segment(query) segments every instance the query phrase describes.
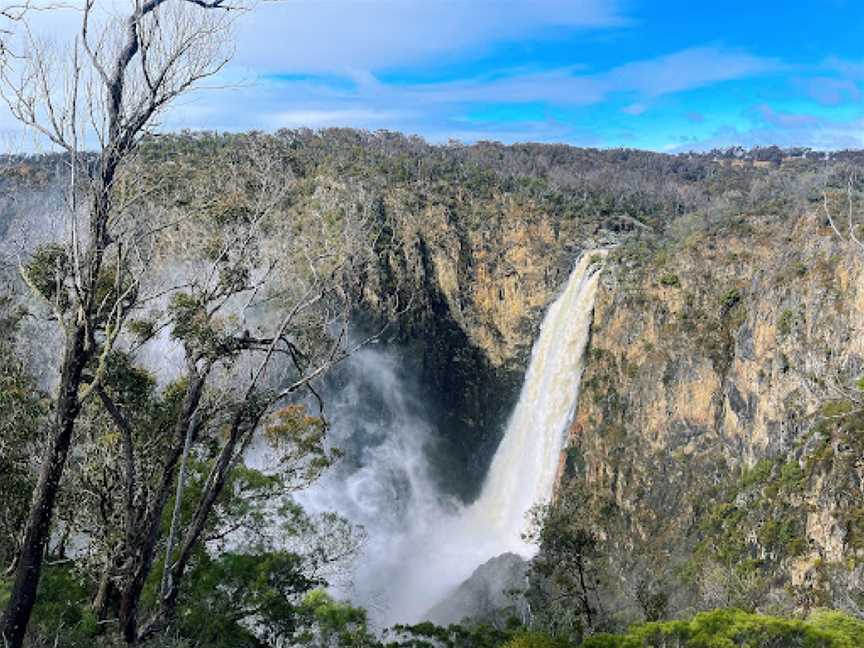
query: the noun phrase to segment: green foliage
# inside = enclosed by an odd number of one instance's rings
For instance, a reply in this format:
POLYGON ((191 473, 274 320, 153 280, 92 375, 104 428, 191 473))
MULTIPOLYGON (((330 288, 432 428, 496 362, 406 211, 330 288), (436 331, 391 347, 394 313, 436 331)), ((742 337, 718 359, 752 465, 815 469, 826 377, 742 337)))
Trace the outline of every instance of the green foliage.
POLYGON ((323 418, 310 415, 305 406, 298 404, 291 404, 276 411, 264 430, 264 436, 274 448, 280 449, 283 464, 302 463, 301 476, 303 480, 311 481, 317 478, 330 465, 339 452, 328 451, 324 445, 327 424, 323 418))
POLYGON ((782 466, 780 476, 781 483, 784 488, 790 491, 794 491, 799 489, 804 477, 804 473, 798 462, 793 460, 786 463, 782 466))
POLYGON ((650 582, 648 579, 642 578, 637 585, 636 594, 636 598, 642 610, 645 620, 650 621, 656 621, 667 617, 667 611, 669 600, 668 588, 664 582, 650 582))
POLYGON ((740 291, 737 287, 732 287, 723 292, 720 298, 721 305, 724 311, 729 311, 740 302, 742 296, 740 291))
POLYGON ((29 284, 35 290, 46 300, 55 304, 62 309, 67 305, 67 297, 64 292, 64 282, 71 269, 69 257, 64 246, 57 244, 46 244, 38 247, 24 269, 24 273, 29 284))
POLYGON ((10 564, 19 539, 18 531, 22 526, 29 510, 30 496, 37 474, 33 467, 37 457, 41 455, 41 449, 45 434, 45 423, 49 412, 45 394, 38 388, 23 362, 16 354, 15 335, 23 313, 17 309, 11 308, 7 300, 0 296, 0 494, 0 565, 10 564))
POLYGON ((313 646, 317 648, 337 647, 342 648, 364 648, 380 645, 375 637, 368 632, 365 611, 335 600, 321 589, 309 592, 303 599, 297 610, 302 627, 292 638, 297 645, 313 646))
POLYGON ((820 412, 823 417, 832 418, 842 417, 850 414, 856 409, 856 405, 853 402, 844 400, 828 401, 822 406, 820 412))
POLYGON ((104 380, 106 387, 111 393, 116 395, 115 402, 133 411, 137 408, 147 407, 153 397, 156 384, 154 376, 147 371, 134 365, 133 361, 126 353, 115 351, 109 355, 106 364, 104 380))
POLYGON ((176 293, 172 296, 168 310, 173 323, 172 336, 183 342, 196 352, 202 356, 215 359, 234 351, 229 342, 219 330, 218 323, 211 318, 203 301, 188 293, 176 293))
POLYGON ((89 648, 100 631, 89 605, 89 596, 93 584, 74 570, 70 563, 58 565, 48 565, 43 570, 32 618, 27 632, 37 645, 40 638, 48 645, 61 645, 65 648, 89 648))
POLYGON ((763 459, 750 468, 743 471, 738 481, 726 489, 719 501, 709 507, 699 523, 701 539, 694 548, 692 577, 724 591, 726 604, 752 610, 761 604, 772 580, 784 559, 807 553, 805 527, 806 511, 791 504, 791 494, 797 494, 807 477, 796 461, 784 463, 775 460, 763 459))
POLYGON ((625 633, 617 635, 603 634, 590 637, 581 644, 581 648, 661 648, 673 645, 679 648, 852 648, 862 645, 861 640, 864 635, 864 622, 838 612, 818 612, 805 620, 790 619, 753 614, 734 609, 720 609, 696 615, 688 620, 649 623, 635 626, 625 633))
POLYGON ((574 645, 565 640, 551 637, 548 635, 538 632, 531 632, 518 635, 506 643, 502 648, 570 648, 574 645))
POLYGON ((399 625, 384 631, 383 648, 498 648, 505 642, 525 631, 518 627, 502 629, 483 624, 466 626, 455 624, 444 627, 427 622, 408 626, 399 625), (387 638, 395 634, 393 641, 387 638))
POLYGON ((127 322, 127 330, 133 335, 137 337, 141 340, 147 340, 153 337, 156 332, 156 324, 152 321, 144 319, 132 319, 127 322))
POLYGON ((772 460, 766 459, 762 459, 750 468, 743 471, 740 481, 740 488, 746 489, 756 485, 763 484, 771 477, 775 464, 772 460))
POLYGON ((585 494, 578 487, 572 486, 561 493, 552 505, 535 508, 531 513, 531 532, 527 536, 540 547, 540 552, 531 564, 529 587, 525 595, 535 613, 534 626, 573 641, 580 639, 584 631, 593 627, 599 616, 596 587, 601 573, 601 558, 596 537, 584 523, 585 494))
POLYGON ((225 553, 213 558, 201 551, 197 557, 194 569, 189 575, 178 609, 178 629, 181 634, 211 648, 253 648, 286 639, 296 633, 302 612, 297 609, 297 599, 316 584, 302 574, 302 560, 294 554, 279 552, 248 554, 225 553), (256 635, 249 630, 256 627, 256 635))
POLYGON ((782 336, 787 336, 791 331, 795 319, 795 315, 793 311, 789 309, 784 309, 781 313, 777 325, 778 333, 782 336))
POLYGON ((666 273, 660 277, 659 283, 663 286, 676 288, 680 286, 680 281, 677 275, 672 273, 666 273))

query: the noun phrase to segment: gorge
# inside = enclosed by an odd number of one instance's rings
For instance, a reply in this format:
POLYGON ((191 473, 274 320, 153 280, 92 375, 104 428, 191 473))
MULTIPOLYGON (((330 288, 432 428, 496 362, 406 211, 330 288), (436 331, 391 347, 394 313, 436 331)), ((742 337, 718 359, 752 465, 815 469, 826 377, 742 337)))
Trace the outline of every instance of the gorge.
MULTIPOLYGON (((480 614, 498 632, 484 644, 459 634, 456 646, 501 646, 511 618, 523 628, 566 628, 572 640, 648 622, 683 623, 720 608, 805 620, 824 607, 856 619, 864 607, 862 375, 864 368, 864 289, 859 251, 833 229, 824 212, 846 218, 849 194, 858 203, 861 188, 848 189, 850 174, 863 163, 854 151, 827 164, 821 159, 764 167, 720 164, 712 155, 676 155, 544 145, 435 146, 391 133, 335 131, 237 135, 177 135, 146 143, 134 181, 151 188, 153 218, 193 214, 162 236, 142 274, 157 284, 176 276, 190 282, 214 261, 213 249, 249 229, 262 185, 272 190, 268 222, 251 250, 216 258, 230 266, 211 275, 218 289, 270 280, 252 309, 238 299, 208 328, 188 286, 167 285, 180 298, 155 300, 137 309, 111 363, 110 393, 132 419, 136 476, 132 507, 149 507, 177 441, 169 426, 190 383, 181 346, 218 358, 189 460, 179 522, 186 528, 232 429, 254 358, 265 354, 284 302, 307 294, 303 265, 267 275, 268 264, 318 249, 329 260, 347 238, 350 264, 315 267, 323 278, 339 277, 352 292, 344 347, 355 350, 307 390, 304 383, 264 417, 254 440, 288 456, 285 476, 268 474, 234 451, 234 472, 195 551, 177 602, 180 634, 233 632, 237 645, 268 645, 242 622, 210 623, 245 613, 273 635, 325 645, 323 620, 337 618, 370 645, 379 640, 361 633, 400 622, 459 622, 471 596, 505 607, 503 616, 480 614), (366 531, 337 550, 331 574, 317 569, 332 559, 302 535, 331 511, 366 531), (553 532, 537 547, 523 541, 526 511, 547 501, 553 532), (271 519, 288 495, 312 516, 308 525, 271 519), (514 578, 541 598, 521 607, 489 589, 513 589, 514 578), (570 590, 574 556, 582 560, 590 588, 570 590), (224 167, 235 175, 196 189, 212 169, 224 167), (234 545, 223 538, 232 527, 245 530, 234 545)), ((19 525, 46 425, 45 402, 56 381, 55 273, 67 267, 50 227, 21 242, 22 223, 47 221, 62 203, 63 159, 40 156, 6 161, 0 209, 9 218, 2 244, 4 433, 17 435, 2 448, 3 519, 19 525), (46 296, 36 300, 20 274, 19 258, 46 296)), ((66 603, 40 598, 36 629, 76 628, 69 645, 86 645, 98 628, 93 597, 103 591, 107 618, 116 613, 112 588, 126 586, 123 549, 125 451, 115 424, 93 399, 83 413, 75 453, 61 490, 58 529, 94 538, 78 555, 60 531, 52 539, 51 591, 66 603)), ((343 320, 345 292, 333 289, 299 321, 292 342, 318 350, 310 361, 286 351, 262 377, 261 394, 282 393, 299 371, 337 356, 325 343, 343 320)), ((169 493, 141 606, 149 614, 159 610, 158 593, 174 495, 169 493)), ((10 563, 17 539, 12 533, 0 544, 0 559, 10 563)), ((324 524, 312 540, 340 534, 324 524)))
MULTIPOLYGON (((333 413, 334 443, 350 448, 345 463, 299 496, 300 502, 317 513, 332 510, 367 529, 368 539, 357 559, 352 581, 357 585, 347 594, 375 615, 382 626, 420 622, 482 564, 504 553, 515 553, 527 560, 535 554, 538 547, 524 540, 530 508, 549 504, 559 471, 566 434, 575 411, 600 266, 606 251, 587 251, 582 254, 560 293, 544 316, 515 409, 510 416, 477 499, 467 505, 436 491, 425 446, 433 442, 432 433, 422 416, 422 406, 410 403, 407 386, 400 382, 393 359, 374 351, 363 351, 351 361, 350 381, 333 413), (375 401, 387 414, 365 411, 356 381, 367 382, 375 392, 375 401)), ((438 615, 438 622, 453 623, 463 620, 458 610, 451 619, 438 615)))

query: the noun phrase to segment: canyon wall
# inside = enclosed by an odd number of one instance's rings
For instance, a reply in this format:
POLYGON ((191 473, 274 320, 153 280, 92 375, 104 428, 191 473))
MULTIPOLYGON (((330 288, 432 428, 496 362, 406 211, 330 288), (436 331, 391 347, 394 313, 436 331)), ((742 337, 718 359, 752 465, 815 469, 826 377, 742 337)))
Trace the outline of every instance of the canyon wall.
MULTIPOLYGON (((729 169, 703 158, 665 157, 636 158, 632 152, 605 152, 588 164, 583 152, 552 147, 530 152, 531 172, 544 178, 539 192, 505 174, 450 183, 427 180, 390 182, 370 189, 366 180, 317 175, 307 196, 322 204, 344 204, 359 194, 373 206, 380 229, 374 244, 378 263, 366 278, 365 307, 371 322, 386 295, 398 294, 405 311, 386 336, 419 375, 440 436, 438 459, 443 485, 468 500, 476 495, 519 389, 540 319, 583 249, 612 246, 601 281, 582 392, 563 464, 561 498, 576 489, 588 496, 580 520, 602 540, 601 599, 609 614, 628 620, 645 617, 646 591, 667 615, 727 604, 778 612, 832 604, 860 614, 864 601, 864 508, 864 438, 858 381, 864 366, 864 293, 861 256, 830 231, 822 207, 822 189, 835 186, 833 209, 843 209, 842 168, 729 169)), ((520 147, 471 146, 484 165, 492 155, 513 166, 520 147)))
POLYGON ((653 591, 668 599, 668 612, 728 604, 780 612, 832 604, 860 614, 864 599, 864 426, 859 410, 860 390, 855 383, 864 368, 864 261, 859 250, 841 243, 829 228, 817 206, 795 219, 753 217, 717 231, 700 231, 650 247, 633 243, 623 245, 608 263, 596 304, 592 343, 578 413, 571 431, 568 479, 589 493, 589 524, 599 534, 608 563, 604 586, 610 608, 625 617, 638 617, 637 592, 653 591))
MULTIPOLYGON (((645 592, 664 616, 715 605, 734 605, 771 611, 834 605, 861 614, 864 601, 864 423, 861 375, 864 370, 864 258, 829 229, 822 213, 822 190, 834 191, 834 207, 841 209, 849 170, 816 162, 774 169, 727 167, 704 155, 669 156, 637 151, 595 151, 561 146, 481 144, 440 148, 394 134, 336 130, 325 132, 283 132, 266 138, 268 150, 292 170, 286 178, 285 217, 339 219, 348 211, 369 218, 372 265, 365 274, 356 322, 372 331, 389 321, 381 340, 417 379, 438 437, 431 450, 442 489, 469 501, 476 497, 519 390, 540 322, 583 249, 611 247, 600 281, 583 386, 562 471, 561 499, 578 490, 588 498, 577 520, 600 538, 599 588, 605 611, 624 620, 646 617, 645 592)), ((263 136, 183 136, 161 139, 143 158, 158 166, 206 172, 211 149, 234 146, 263 136)), ((15 182, 34 186, 35 161, 13 161, 15 182)), ((58 160, 40 162, 50 171, 58 160)))

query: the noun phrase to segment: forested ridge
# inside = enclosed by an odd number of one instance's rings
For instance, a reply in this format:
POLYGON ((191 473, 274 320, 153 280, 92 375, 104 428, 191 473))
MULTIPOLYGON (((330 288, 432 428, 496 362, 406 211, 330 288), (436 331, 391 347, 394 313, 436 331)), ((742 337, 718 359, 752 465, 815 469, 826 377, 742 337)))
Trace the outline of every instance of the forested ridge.
MULTIPOLYGON (((748 645, 855 646, 863 630, 852 609, 793 620, 837 598, 766 607, 767 588, 730 592, 724 604, 748 608, 642 625, 614 638, 632 621, 694 615, 700 608, 678 606, 675 590, 693 585, 645 576, 642 589, 617 588, 604 570, 618 558, 608 532, 632 533, 615 512, 638 493, 617 488, 617 502, 606 499, 607 482, 590 472, 592 457, 610 476, 627 467, 625 439, 634 434, 617 380, 643 381, 601 337, 621 313, 638 313, 658 285, 661 300, 686 289, 691 326, 664 330, 671 345, 690 335, 715 369, 728 376, 749 304, 759 301, 747 285, 700 283, 686 258, 729 264, 711 251, 755 242, 786 259, 776 267, 806 281, 813 271, 830 292, 837 263, 820 270, 807 259, 793 260, 801 219, 812 219, 827 245, 845 245, 821 212, 842 216, 847 196, 857 200, 857 155, 851 152, 762 167, 723 165, 721 153, 675 156, 627 150, 595 150, 545 145, 434 145, 398 134, 340 130, 237 134, 169 134, 144 140, 114 186, 135 201, 121 209, 117 240, 128 243, 110 254, 96 282, 93 345, 106 351, 91 355, 81 369, 83 400, 59 494, 28 642, 32 645, 88 645, 126 640, 177 646, 372 645, 532 646, 583 645, 748 645), (463 475, 448 488, 467 499, 476 488, 518 386, 539 316, 578 253, 596 245, 618 246, 608 271, 610 292, 592 346, 581 426, 606 432, 569 451, 569 485, 549 510, 537 512, 541 557, 532 568, 531 613, 485 626, 401 628, 377 639, 363 611, 333 600, 319 589, 342 571, 364 535, 335 516, 309 517, 289 497, 340 458, 326 442, 327 413, 317 405, 316 378, 365 340, 421 350, 414 360, 432 398, 450 398, 452 407, 441 417, 442 454, 453 453, 447 475, 463 475), (244 461, 247 447, 266 442, 280 459, 266 469, 244 461), (508 280, 539 287, 536 300, 503 294, 508 280), (482 269, 500 291, 472 296, 472 281, 482 269), (506 232, 551 231, 544 240, 506 239, 506 232), (527 250, 526 266, 508 266, 507 250, 527 250), (616 615, 609 601, 627 598, 637 612, 616 615), (788 620, 751 614, 756 610, 786 614, 788 620), (708 303, 718 293, 716 322, 708 303), (165 570, 166 548, 174 563, 165 570)), ((58 387, 56 328, 69 320, 76 289, 74 249, 57 238, 50 207, 64 201, 66 161, 62 155, 3 158, 3 271, 2 334, 0 561, 13 569, 52 414, 51 393, 58 387)), ((817 400, 829 427, 838 415, 856 448, 859 411, 854 352, 817 400)), ((755 456, 738 489, 752 491, 776 483, 775 496, 799 485, 826 457, 774 466, 755 456)), ((727 509, 708 511, 694 555, 701 559, 739 550, 727 509), (716 531, 730 546, 710 542, 716 531)), ((801 555, 796 527, 781 527, 767 541, 801 555)), ((788 341, 797 329, 797 311, 778 306, 776 325, 788 341)), ((645 367, 662 367, 658 340, 645 367)), ((753 579, 762 567, 751 563, 737 578, 753 579)), ((841 557, 857 569, 856 545, 841 557)), ((861 520, 847 519, 853 543, 861 520)), ((768 443, 775 457, 786 446, 768 443)))

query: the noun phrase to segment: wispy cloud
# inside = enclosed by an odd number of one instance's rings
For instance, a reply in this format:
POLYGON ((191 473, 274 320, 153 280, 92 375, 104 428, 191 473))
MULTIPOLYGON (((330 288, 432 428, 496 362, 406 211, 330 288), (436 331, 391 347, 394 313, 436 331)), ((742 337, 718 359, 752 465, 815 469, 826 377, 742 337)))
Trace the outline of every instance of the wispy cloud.
POLYGON ((342 126, 349 123, 365 128, 381 128, 392 122, 404 119, 405 115, 396 111, 365 109, 351 109, 341 110, 314 109, 310 110, 292 110, 273 113, 266 116, 269 128, 295 128, 300 127, 319 128, 335 126, 342 126))
POLYGON ((648 110, 647 104, 640 102, 630 104, 621 109, 621 112, 631 115, 636 116, 640 115, 644 113, 648 110))
POLYGON ((784 129, 794 129, 811 128, 820 124, 820 119, 813 115, 805 114, 798 114, 787 112, 779 112, 775 110, 770 106, 766 104, 761 104, 754 109, 761 119, 766 124, 784 129))
MULTIPOLYGON (((738 51, 727 51, 713 46, 687 50, 590 74, 580 66, 553 69, 537 73, 505 75, 494 74, 443 83, 385 84, 377 81, 370 72, 361 83, 339 92, 334 90, 333 84, 326 84, 326 98, 341 105, 340 112, 379 110, 384 106, 410 107, 413 114, 426 112, 432 118, 438 110, 455 116, 456 107, 479 103, 490 104, 514 104, 541 103, 551 106, 585 106, 600 103, 614 94, 626 94, 636 99, 623 110, 630 115, 639 115, 648 109, 647 101, 663 95, 703 87, 710 84, 762 74, 779 68, 780 64, 774 60, 755 57, 738 51)), ((296 82, 290 77, 268 77, 277 80, 281 91, 290 101, 309 106, 319 105, 322 99, 321 93, 306 77, 296 82)))
MULTIPOLYGON (((801 38, 758 38, 759 25, 695 24, 692 16, 647 0, 347 0, 286 0, 278 3, 262 3, 237 23, 237 56, 216 83, 229 89, 192 94, 165 116, 162 129, 199 128, 230 130, 342 126, 404 130, 439 142, 448 138, 557 141, 596 145, 629 145, 655 148, 716 143, 804 142, 848 146, 861 141, 856 128, 863 118, 864 65, 854 38, 842 50, 836 37, 809 40, 806 50, 795 45, 801 38)), ((74 35, 76 12, 65 11, 38 18, 49 31, 74 35)), ((840 19, 813 13, 799 16, 795 34, 817 34, 814 19, 824 28, 840 19)), ((754 16, 776 26, 773 12, 754 9, 754 16)), ((864 16, 852 2, 844 12, 864 16)), ((10 127, 0 111, 0 130, 10 127)), ((698 15, 720 15, 710 7, 698 15)))
POLYGON ((859 102, 863 96, 856 82, 849 78, 839 78, 819 76, 800 80, 799 84, 803 87, 806 96, 825 106, 836 106, 848 101, 859 102))
POLYGON ((627 23, 617 0, 535 0, 528 2, 517 0, 466 0, 419 2, 412 0, 318 0, 313 2, 295 1, 263 4, 240 24, 237 63, 263 71, 342 72, 348 70, 369 70, 427 62, 434 58, 480 51, 494 42, 521 38, 553 29, 596 29, 620 26, 627 23))
POLYGON ((744 51, 713 46, 686 49, 652 59, 630 63, 614 69, 602 77, 604 85, 611 91, 634 92, 641 96, 652 97, 699 88, 725 81, 747 78, 781 70, 784 64, 775 59, 754 56, 744 51))
MULTIPOLYGON (((620 96, 630 99, 619 111, 630 118, 646 114, 660 97, 748 77, 756 77, 782 68, 780 62, 716 45, 690 49, 592 72, 579 64, 539 71, 522 69, 488 70, 483 74, 446 82, 384 83, 371 71, 343 75, 281 72, 265 76, 256 88, 248 90, 242 100, 229 102, 235 119, 259 128, 349 126, 371 129, 388 128, 422 134, 433 141, 444 141, 453 138, 517 141, 564 141, 595 145, 602 144, 609 132, 595 132, 584 124, 564 123, 552 116, 561 112, 602 106, 620 96), (236 118, 237 108, 242 106, 242 118, 236 118)), ((636 136, 619 128, 614 135, 615 141, 631 140, 636 136)), ((220 122, 226 123, 233 119, 227 114, 220 122)))

